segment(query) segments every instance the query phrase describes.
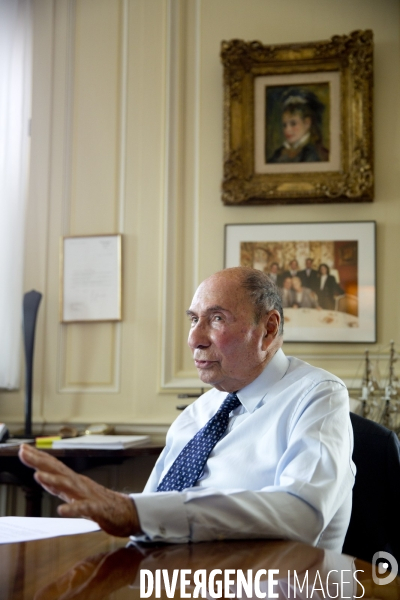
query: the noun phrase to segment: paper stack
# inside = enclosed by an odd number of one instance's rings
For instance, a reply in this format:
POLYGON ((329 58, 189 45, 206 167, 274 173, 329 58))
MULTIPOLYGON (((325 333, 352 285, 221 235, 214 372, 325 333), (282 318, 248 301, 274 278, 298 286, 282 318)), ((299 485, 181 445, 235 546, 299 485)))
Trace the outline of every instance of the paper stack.
POLYGON ((69 438, 58 440, 53 442, 52 447, 54 449, 91 449, 114 450, 121 450, 146 443, 150 441, 149 436, 143 435, 85 435, 79 437, 69 438))

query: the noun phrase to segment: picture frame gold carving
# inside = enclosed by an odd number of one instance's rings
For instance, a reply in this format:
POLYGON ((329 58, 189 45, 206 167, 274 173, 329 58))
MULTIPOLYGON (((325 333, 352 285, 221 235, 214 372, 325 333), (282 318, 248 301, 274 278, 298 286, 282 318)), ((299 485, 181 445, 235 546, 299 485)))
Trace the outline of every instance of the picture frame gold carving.
POLYGON ((282 45, 265 45, 257 41, 248 42, 237 39, 221 42, 221 57, 224 73, 224 157, 222 191, 222 202, 227 205, 292 204, 313 203, 372 202, 374 195, 373 156, 373 34, 371 30, 354 31, 348 35, 335 35, 329 40, 310 43, 282 45), (290 144, 283 138, 282 147, 273 151, 272 140, 277 138, 279 128, 285 124, 287 102, 296 97, 312 93, 322 107, 325 123, 319 115, 321 152, 315 154, 316 145, 307 148, 315 151, 305 160, 286 158, 282 149, 290 144), (281 116, 277 110, 281 101, 281 116), (271 147, 268 155, 268 143, 271 147))

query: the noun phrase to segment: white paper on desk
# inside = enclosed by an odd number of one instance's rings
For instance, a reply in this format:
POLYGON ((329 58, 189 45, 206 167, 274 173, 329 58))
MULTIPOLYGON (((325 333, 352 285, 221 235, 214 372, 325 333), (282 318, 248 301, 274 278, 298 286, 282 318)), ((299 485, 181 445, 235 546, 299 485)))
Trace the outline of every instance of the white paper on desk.
POLYGON ((56 518, 34 517, 19 517, 11 516, 9 517, 0 517, 0 544, 8 543, 29 541, 67 535, 71 535, 96 531, 101 528, 91 520, 78 518, 56 518))
POLYGON ((111 450, 121 450, 146 443, 150 440, 149 436, 143 435, 95 435, 91 434, 82 436, 53 441, 52 446, 53 449, 88 449, 111 450))

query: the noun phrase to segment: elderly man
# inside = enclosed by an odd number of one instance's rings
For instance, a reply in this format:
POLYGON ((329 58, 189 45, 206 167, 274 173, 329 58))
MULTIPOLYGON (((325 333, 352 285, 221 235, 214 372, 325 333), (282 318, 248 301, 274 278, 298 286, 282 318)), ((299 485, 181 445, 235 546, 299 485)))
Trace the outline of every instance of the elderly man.
POLYGON ((293 302, 292 306, 296 308, 319 308, 317 296, 312 290, 306 287, 303 287, 301 277, 292 277, 293 298, 293 302))
POLYGON ((22 446, 20 453, 23 463, 36 469, 35 478, 46 489, 67 502, 58 509, 62 516, 84 516, 92 519, 111 534, 151 540, 181 542, 231 538, 281 538, 299 540, 340 552, 350 517, 353 480, 352 437, 346 388, 338 378, 297 359, 285 356, 282 350, 282 310, 279 292, 266 274, 249 268, 234 268, 218 272, 204 281, 197 290, 187 313, 190 321, 189 344, 201 381, 214 386, 190 406, 176 419, 167 436, 166 446, 158 461, 142 494, 126 495, 111 491, 85 477, 74 473, 55 459, 28 446, 22 446))
POLYGON ((295 299, 294 292, 292 284, 292 277, 287 275, 283 281, 282 288, 280 289, 282 308, 291 308, 293 305, 295 299))

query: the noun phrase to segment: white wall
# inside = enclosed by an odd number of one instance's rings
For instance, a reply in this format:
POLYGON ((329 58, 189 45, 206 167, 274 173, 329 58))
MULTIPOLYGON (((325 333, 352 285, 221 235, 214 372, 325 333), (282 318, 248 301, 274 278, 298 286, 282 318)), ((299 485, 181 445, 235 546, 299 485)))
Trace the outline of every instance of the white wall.
MULTIPOLYGON (((378 224, 377 272, 378 276, 378 344, 368 347, 376 353, 393 338, 400 344, 400 329, 398 313, 400 149, 399 120, 399 5, 397 0, 159 0, 34 0, 34 72, 31 189, 27 225, 26 290, 34 288, 44 293, 37 331, 34 391, 34 416, 36 423, 132 423, 138 431, 143 426, 168 425, 176 415, 177 392, 200 387, 185 341, 187 325, 184 314, 196 285, 205 277, 223 267, 224 224, 229 223, 273 223, 301 221, 376 220, 378 224), (267 44, 320 40, 366 28, 373 29, 375 40, 375 201, 371 204, 227 207, 219 200, 222 174, 222 68, 219 57, 220 41, 235 38, 260 41, 267 44), (59 242, 62 235, 114 233, 123 233, 123 290, 124 318, 121 324, 59 324, 59 242)), ((352 381, 365 347, 342 344, 286 344, 285 349, 352 381)), ((11 424, 23 420, 23 391, 0 393, 1 419, 11 424)))

